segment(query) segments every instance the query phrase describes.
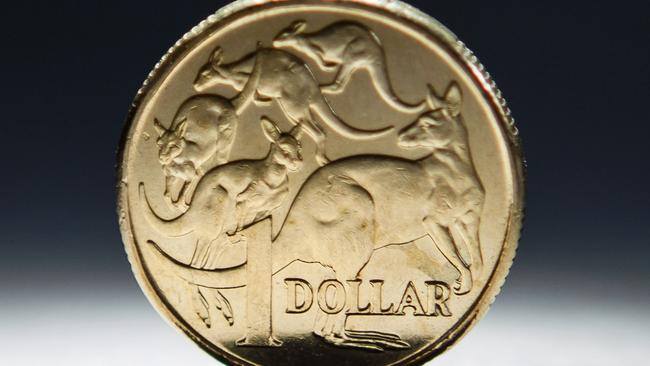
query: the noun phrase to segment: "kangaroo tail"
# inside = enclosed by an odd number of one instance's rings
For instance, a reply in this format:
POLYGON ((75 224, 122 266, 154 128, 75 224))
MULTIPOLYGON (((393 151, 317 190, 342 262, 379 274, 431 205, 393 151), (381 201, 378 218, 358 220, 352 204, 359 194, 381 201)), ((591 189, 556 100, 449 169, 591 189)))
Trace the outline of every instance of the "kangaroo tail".
POLYGON ((190 234, 194 230, 185 227, 183 218, 184 214, 182 214, 174 219, 168 220, 163 219, 158 216, 153 209, 146 195, 144 183, 139 183, 139 197, 137 204, 140 208, 139 210, 145 218, 148 224, 161 234, 168 237, 178 237, 190 234))
POLYGON ((385 65, 375 65, 375 67, 368 69, 371 75, 371 78, 376 89, 387 104, 397 111, 408 114, 419 114, 424 112, 428 106, 426 101, 423 101, 417 104, 409 104, 404 102, 398 98, 392 87, 392 85, 389 79, 385 65))
POLYGON ((384 136, 395 130, 393 126, 388 127, 376 130, 366 130, 353 127, 347 124, 339 118, 331 108, 328 102, 323 97, 319 103, 313 104, 311 108, 336 132, 345 137, 351 139, 359 140, 372 139, 384 136))
POLYGON ((149 241, 147 246, 150 252, 161 267, 168 269, 191 284, 203 287, 221 289, 236 288, 245 286, 247 282, 247 276, 246 263, 233 267, 225 269, 214 269, 210 270, 204 269, 197 269, 190 266, 175 259, 166 253, 157 245, 153 242, 149 241))

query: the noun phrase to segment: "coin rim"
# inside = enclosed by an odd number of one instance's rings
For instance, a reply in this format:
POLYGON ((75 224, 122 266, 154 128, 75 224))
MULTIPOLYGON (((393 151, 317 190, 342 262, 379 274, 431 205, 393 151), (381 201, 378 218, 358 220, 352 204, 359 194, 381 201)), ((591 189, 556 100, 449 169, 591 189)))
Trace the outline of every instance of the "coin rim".
MULTIPOLYGON (((512 199, 502 251, 489 280, 471 308, 461 317, 452 328, 434 343, 399 360, 400 364, 423 363, 443 353, 466 335, 471 329, 487 312, 504 284, 515 256, 523 220, 524 199, 525 163, 518 131, 506 103, 495 83, 475 56, 452 32, 432 17, 409 5, 400 1, 374 0, 329 0, 326 5, 339 5, 366 10, 401 22, 405 22, 445 50, 470 77, 482 93, 498 120, 503 136, 506 140, 513 177, 512 199)), ((221 362, 248 365, 253 363, 208 341, 186 322, 158 293, 159 289, 143 263, 132 232, 128 206, 128 184, 127 169, 129 154, 129 144, 134 132, 134 121, 140 109, 157 90, 159 83, 174 67, 177 61, 181 60, 207 37, 223 25, 253 13, 278 6, 323 5, 323 1, 314 0, 280 1, 238 0, 222 8, 185 34, 157 63, 135 96, 124 123, 117 153, 117 210, 119 225, 127 256, 137 281, 149 301, 165 320, 188 336, 196 344, 221 362)))

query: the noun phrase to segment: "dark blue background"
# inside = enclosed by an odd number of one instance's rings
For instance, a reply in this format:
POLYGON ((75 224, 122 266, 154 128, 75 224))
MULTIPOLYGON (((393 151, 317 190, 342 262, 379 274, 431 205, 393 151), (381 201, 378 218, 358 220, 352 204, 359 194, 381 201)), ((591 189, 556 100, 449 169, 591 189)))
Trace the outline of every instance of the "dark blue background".
MULTIPOLYGON (((649 206, 650 42, 650 5, 640 1, 409 1, 435 17, 459 36, 487 67, 508 100, 520 130, 528 163, 526 219, 520 249, 505 291, 513 296, 549 277, 551 291, 558 290, 572 281, 585 288, 609 287, 617 296, 634 298, 648 293, 650 242, 649 206)), ((76 287, 81 280, 108 283, 134 295, 138 291, 123 250, 115 210, 115 162, 120 133, 130 103, 147 74, 171 45, 192 27, 227 2, 223 1, 116 1, 106 2, 72 1, 26 1, 4 4, 1 17, 0 118, 0 190, 3 194, 0 215, 0 287, 6 296, 15 296, 11 289, 76 287)))

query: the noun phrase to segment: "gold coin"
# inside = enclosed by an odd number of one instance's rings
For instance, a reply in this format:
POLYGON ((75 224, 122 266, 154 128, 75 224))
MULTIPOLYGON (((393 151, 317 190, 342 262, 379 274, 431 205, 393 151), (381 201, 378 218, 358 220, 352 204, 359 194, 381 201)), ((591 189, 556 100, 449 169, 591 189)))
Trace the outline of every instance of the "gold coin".
POLYGON ((203 349, 228 364, 340 364, 353 365, 418 364, 437 356, 464 335, 486 312, 503 283, 513 259, 521 225, 523 197, 522 162, 516 129, 501 94, 474 55, 448 30, 428 16, 399 1, 238 1, 215 13, 184 36, 157 65, 134 100, 120 149, 118 212, 124 243, 137 280, 155 308, 203 349))

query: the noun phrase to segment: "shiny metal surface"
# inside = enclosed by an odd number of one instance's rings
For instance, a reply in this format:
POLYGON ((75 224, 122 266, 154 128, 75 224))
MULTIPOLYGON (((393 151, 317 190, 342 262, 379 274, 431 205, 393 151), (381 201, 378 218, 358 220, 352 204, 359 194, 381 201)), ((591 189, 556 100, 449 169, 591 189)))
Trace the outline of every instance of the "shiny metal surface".
POLYGON ((522 165, 516 129, 500 94, 472 53, 439 23, 403 3, 392 1, 239 1, 223 9, 185 35, 153 71, 134 102, 121 151, 119 213, 123 237, 137 280, 157 310, 212 355, 232 364, 417 364, 436 356, 460 338, 486 311, 501 287, 513 259, 520 228, 523 190, 522 165))

